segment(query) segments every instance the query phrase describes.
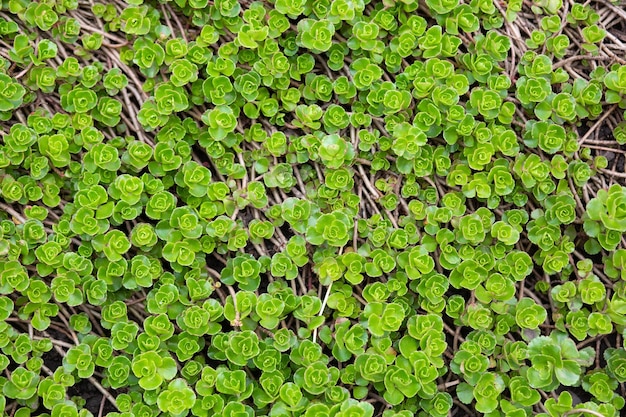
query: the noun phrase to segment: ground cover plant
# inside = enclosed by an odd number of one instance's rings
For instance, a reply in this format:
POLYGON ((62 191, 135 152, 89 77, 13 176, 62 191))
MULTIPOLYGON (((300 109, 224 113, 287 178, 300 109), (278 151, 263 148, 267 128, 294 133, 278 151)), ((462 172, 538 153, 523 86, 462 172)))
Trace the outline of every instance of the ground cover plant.
POLYGON ((213 0, 1 0, 0 11, 0 410, 5 416, 346 417, 476 416, 505 417, 623 416, 626 393, 626 186, 626 157, 626 11, 618 2, 558 0, 277 0, 255 1, 213 0))

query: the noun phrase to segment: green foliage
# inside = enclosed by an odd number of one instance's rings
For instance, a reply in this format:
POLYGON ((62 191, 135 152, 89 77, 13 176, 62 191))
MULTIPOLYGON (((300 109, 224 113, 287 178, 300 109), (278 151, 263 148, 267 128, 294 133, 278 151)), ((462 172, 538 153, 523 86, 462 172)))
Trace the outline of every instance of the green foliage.
POLYGON ((1 4, 0 29, 0 239, 0 412, 17 416, 88 417, 102 411, 80 395, 86 382, 108 392, 102 405, 111 416, 324 417, 395 417, 482 414, 492 417, 622 415, 625 404, 619 385, 626 381, 626 353, 620 344, 626 323, 626 190, 620 170, 626 138, 626 68, 618 56, 620 19, 615 5, 553 1, 363 0, 238 2, 233 0, 130 0, 113 4, 102 2, 8 0, 1 4))
POLYGON ((335 32, 335 28, 331 21, 327 20, 319 20, 315 21, 311 19, 303 19, 298 24, 298 34, 299 42, 301 46, 309 49, 314 52, 318 53, 326 51, 332 46, 332 39, 335 32))
POLYGON ((566 386, 574 386, 579 382, 582 366, 589 366, 591 362, 593 351, 588 348, 578 351, 575 344, 566 334, 555 332, 549 337, 541 336, 530 342, 528 346, 528 354, 533 366, 528 371, 528 380, 531 387, 545 389, 549 390, 553 387, 562 384, 566 386))

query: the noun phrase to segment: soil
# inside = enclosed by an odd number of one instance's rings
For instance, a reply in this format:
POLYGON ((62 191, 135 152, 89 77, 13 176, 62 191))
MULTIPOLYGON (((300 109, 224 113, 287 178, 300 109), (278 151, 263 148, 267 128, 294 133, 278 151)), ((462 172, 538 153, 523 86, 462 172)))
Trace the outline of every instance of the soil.
MULTIPOLYGON (((67 398, 77 397, 85 401, 83 408, 89 411, 95 416, 104 416, 111 412, 117 411, 115 407, 106 400, 103 395, 88 379, 77 379, 75 384, 67 389, 67 398)), ((63 366, 62 361, 62 357, 57 350, 53 349, 43 355, 44 365, 53 373, 59 368, 63 366)), ((69 343, 73 343, 66 335, 51 328, 46 331, 53 339, 69 343)), ((51 412, 42 405, 32 415, 38 415, 51 412)), ((115 390, 107 389, 115 398, 116 395, 115 390)), ((101 378, 96 375, 93 376, 100 384, 101 378)), ((76 403, 79 405, 80 400, 76 403)))
POLYGON ((68 396, 72 397, 75 396, 82 398, 85 402, 84 408, 90 411, 94 416, 105 415, 111 412, 115 412, 117 410, 104 397, 92 383, 88 380, 80 380, 79 382, 68 389, 68 396), (99 413, 102 406, 102 414, 99 413))

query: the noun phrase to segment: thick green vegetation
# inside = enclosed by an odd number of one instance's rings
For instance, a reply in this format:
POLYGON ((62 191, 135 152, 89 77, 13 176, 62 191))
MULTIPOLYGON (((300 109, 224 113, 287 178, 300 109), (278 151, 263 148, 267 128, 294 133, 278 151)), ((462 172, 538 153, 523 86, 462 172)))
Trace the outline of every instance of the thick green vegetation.
POLYGON ((626 69, 625 52, 626 15, 620 5, 605 0, 577 3, 573 0, 267 0, 261 1, 203 0, 4 0, 0 2, 0 394, 0 410, 5 416, 222 417, 442 417, 450 415, 501 417, 619 416, 624 412, 626 372, 626 189, 623 185, 626 149, 626 69))

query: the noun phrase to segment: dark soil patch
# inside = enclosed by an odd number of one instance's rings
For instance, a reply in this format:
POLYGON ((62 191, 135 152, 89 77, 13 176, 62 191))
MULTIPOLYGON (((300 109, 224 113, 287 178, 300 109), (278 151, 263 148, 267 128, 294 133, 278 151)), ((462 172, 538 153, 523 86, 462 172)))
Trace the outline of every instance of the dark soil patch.
MULTIPOLYGON (((89 380, 79 380, 77 383, 68 389, 68 396, 73 397, 78 397, 85 401, 84 408, 91 412, 94 416, 105 415, 111 412, 116 412, 115 408, 89 380), (100 414, 101 406, 102 408, 102 414, 100 414)), ((114 391, 111 389, 107 390, 115 397, 114 391)))
MULTIPOLYGON (((76 383, 67 389, 67 398, 78 397, 76 402, 80 407, 81 399, 84 401, 83 407, 89 411, 95 416, 106 415, 111 412, 118 411, 110 402, 105 399, 103 395, 88 379, 77 379, 76 383), (104 404, 101 410, 103 400, 104 404)), ((53 373, 59 368, 63 366, 61 354, 55 349, 53 349, 43 355, 44 365, 53 373)), ((73 344, 73 342, 63 333, 50 327, 47 331, 53 339, 73 344)), ((39 415, 50 412, 41 405, 34 415, 39 415)), ((115 390, 109 388, 108 392, 116 396, 115 390)), ((98 376, 93 377, 99 380, 98 376)))

